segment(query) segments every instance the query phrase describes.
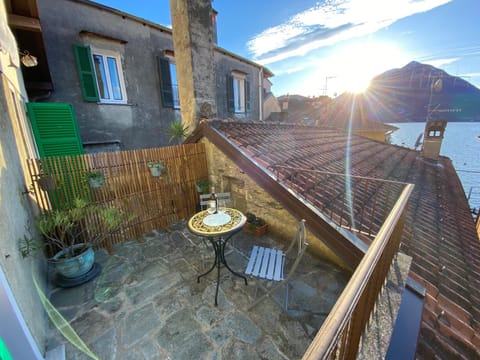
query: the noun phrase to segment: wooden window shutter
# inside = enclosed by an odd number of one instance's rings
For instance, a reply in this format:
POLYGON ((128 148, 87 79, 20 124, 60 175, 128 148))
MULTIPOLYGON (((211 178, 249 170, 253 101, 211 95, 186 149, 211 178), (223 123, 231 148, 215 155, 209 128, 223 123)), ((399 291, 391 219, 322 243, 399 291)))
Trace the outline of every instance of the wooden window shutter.
POLYGON ((40 156, 41 157, 71 155, 83 154, 83 148, 77 124, 72 105, 65 103, 27 103, 27 109, 40 156))
POLYGON ((162 103, 164 107, 174 107, 173 93, 171 77, 170 70, 170 65, 168 59, 164 58, 158 57, 158 63, 160 78, 160 83, 162 99, 162 103))
POLYGON ((245 81, 245 112, 250 111, 251 107, 250 89, 250 82, 246 80, 245 81))
POLYGON ((87 46, 78 45, 74 45, 73 48, 82 91, 83 99, 88 102, 98 102, 99 98, 96 80, 92 58, 90 48, 87 46))
POLYGON ((227 104, 227 108, 228 112, 235 112, 235 102, 234 97, 233 80, 233 76, 229 74, 227 74, 226 79, 226 86, 227 104))

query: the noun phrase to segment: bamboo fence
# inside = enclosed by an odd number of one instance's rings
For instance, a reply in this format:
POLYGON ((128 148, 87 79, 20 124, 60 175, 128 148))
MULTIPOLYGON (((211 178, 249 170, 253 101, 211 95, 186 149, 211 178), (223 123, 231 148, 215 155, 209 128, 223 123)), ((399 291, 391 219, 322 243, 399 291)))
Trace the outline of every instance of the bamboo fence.
POLYGON ((79 155, 26 160, 31 180, 31 189, 42 212, 54 209, 68 208, 76 197, 85 199, 102 206, 115 206, 125 213, 133 216, 133 220, 126 224, 122 229, 106 239, 104 245, 111 253, 113 244, 119 243, 135 238, 140 239, 141 235, 156 229, 168 230, 167 225, 193 215, 199 202, 195 184, 197 180, 208 178, 208 172, 204 144, 186 144, 175 146, 116 152, 79 155), (161 177, 153 177, 147 164, 151 161, 162 161, 167 169, 161 177), (104 185, 96 188, 89 187, 88 172, 101 172, 105 179, 104 185), (42 189, 42 178, 54 179, 54 188, 42 189))

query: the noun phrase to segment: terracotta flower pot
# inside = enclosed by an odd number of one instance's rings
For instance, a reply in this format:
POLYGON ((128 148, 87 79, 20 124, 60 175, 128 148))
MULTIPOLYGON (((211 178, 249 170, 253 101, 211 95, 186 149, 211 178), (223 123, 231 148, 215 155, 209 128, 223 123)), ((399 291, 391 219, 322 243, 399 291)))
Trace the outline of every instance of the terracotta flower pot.
POLYGON ((258 226, 254 224, 247 222, 244 228, 246 231, 256 236, 260 236, 265 234, 266 233, 268 228, 268 224, 265 224, 261 226, 258 226))

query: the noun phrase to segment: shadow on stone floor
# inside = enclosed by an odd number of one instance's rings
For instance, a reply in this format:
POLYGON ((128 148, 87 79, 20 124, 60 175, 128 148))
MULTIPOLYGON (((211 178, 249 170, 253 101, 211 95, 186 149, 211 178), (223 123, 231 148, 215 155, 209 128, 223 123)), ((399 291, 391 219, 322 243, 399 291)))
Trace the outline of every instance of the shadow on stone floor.
MULTIPOLYGON (((101 275, 88 283, 70 289, 54 288, 49 299, 67 320, 90 349, 101 359, 249 359, 259 358, 274 359, 299 359, 303 354, 346 284, 350 274, 342 269, 306 254, 291 283, 288 314, 282 310, 283 289, 278 290, 271 299, 267 299, 250 311, 246 311, 254 299, 256 284, 250 278, 248 286, 241 280, 222 268, 218 307, 214 306, 216 270, 197 282, 197 276, 213 263, 213 250, 203 242, 201 238, 189 232, 184 221, 171 225, 171 232, 158 231, 143 235, 143 243, 132 241, 114 246, 114 255, 109 255, 103 250, 96 253, 96 260, 102 267, 101 275)), ((275 240, 267 236, 258 238, 241 231, 233 237, 235 246, 227 257, 230 267, 241 273, 245 270, 249 253, 253 243, 273 244, 275 240)), ((54 326, 50 330, 49 349, 66 342, 67 359, 86 359, 90 358, 66 341, 54 326)))

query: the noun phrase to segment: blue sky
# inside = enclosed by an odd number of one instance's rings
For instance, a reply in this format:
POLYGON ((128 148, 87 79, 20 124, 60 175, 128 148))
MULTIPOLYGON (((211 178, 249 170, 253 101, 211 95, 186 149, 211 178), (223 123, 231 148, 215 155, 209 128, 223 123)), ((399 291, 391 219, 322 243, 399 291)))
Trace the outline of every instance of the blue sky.
MULTIPOLYGON (((392 68, 399 68, 414 60, 441 68, 452 75, 460 76, 480 88, 480 0, 274 0, 213 0, 213 6, 217 11, 218 45, 228 50, 266 66, 274 73, 272 90, 277 96, 289 93, 310 96, 339 94, 345 91, 359 91, 365 88, 372 77, 392 68)), ((169 27, 171 22, 168 0, 146 0, 136 1, 114 0, 98 0, 97 2, 169 27)))

